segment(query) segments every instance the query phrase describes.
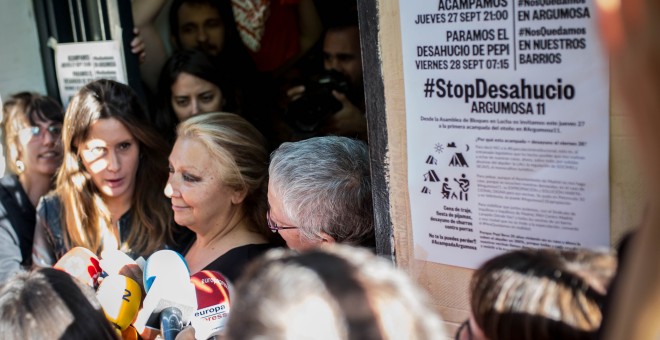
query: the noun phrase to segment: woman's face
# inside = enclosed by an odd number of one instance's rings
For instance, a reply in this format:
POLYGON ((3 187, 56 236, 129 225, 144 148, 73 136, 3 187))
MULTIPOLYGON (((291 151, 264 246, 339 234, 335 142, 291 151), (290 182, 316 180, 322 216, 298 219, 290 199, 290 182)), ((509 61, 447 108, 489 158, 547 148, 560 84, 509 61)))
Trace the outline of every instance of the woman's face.
POLYGON ((25 166, 24 174, 28 176, 35 175, 53 176, 61 164, 63 155, 62 149, 61 136, 62 124, 54 121, 46 120, 37 120, 34 126, 30 126, 28 122, 18 133, 19 153, 18 160, 22 161, 25 166))
POLYGON ((222 107, 223 96, 219 87, 212 83, 188 73, 180 73, 171 88, 172 94, 171 103, 177 117, 181 121, 193 115, 201 113, 220 111, 222 107))
POLYGON ((170 198, 175 220, 177 224, 188 227, 196 233, 205 232, 217 226, 226 226, 235 210, 243 201, 245 194, 230 187, 223 182, 220 174, 226 169, 219 161, 214 158, 204 145, 196 139, 183 137, 177 139, 169 158, 169 176, 167 185, 165 189, 165 195, 170 198))
POLYGON ((88 138, 79 145, 79 150, 84 166, 91 177, 94 184, 99 190, 104 198, 121 198, 130 199, 133 195, 139 162, 140 151, 138 142, 135 138, 123 124, 114 118, 96 120, 91 126, 88 138))

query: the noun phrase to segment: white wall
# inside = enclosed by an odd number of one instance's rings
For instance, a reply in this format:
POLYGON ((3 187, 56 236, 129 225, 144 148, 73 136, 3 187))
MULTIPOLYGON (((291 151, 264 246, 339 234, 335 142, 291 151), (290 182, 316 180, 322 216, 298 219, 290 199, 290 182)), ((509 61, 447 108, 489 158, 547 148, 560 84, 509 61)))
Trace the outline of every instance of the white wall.
MULTIPOLYGON (((31 0, 0 0, 0 102, 11 94, 21 91, 33 91, 45 94, 46 89, 43 70, 39 48, 39 43, 33 9, 31 0)), ((0 144, 0 177, 5 173, 5 161, 2 151, 2 147, 0 144)))
POLYGON ((32 0, 0 0, 0 96, 4 98, 13 93, 26 90, 39 92, 45 94, 46 88, 39 47, 39 42, 32 4, 32 0))

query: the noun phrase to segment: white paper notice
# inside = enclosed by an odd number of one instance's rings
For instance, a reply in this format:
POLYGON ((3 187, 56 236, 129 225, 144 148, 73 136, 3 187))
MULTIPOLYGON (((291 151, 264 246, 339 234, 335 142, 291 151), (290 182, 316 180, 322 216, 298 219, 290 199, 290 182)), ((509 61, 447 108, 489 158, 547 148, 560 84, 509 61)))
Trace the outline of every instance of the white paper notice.
POLYGON ((609 79, 598 36, 595 6, 591 0, 408 0, 399 2, 402 34, 407 125, 409 186, 416 259, 471 268, 476 268, 487 259, 508 250, 527 247, 549 247, 564 248, 609 246, 609 79))
POLYGON ((60 95, 63 105, 67 105, 71 97, 77 93, 80 88, 92 80, 101 79, 111 79, 122 83, 126 83, 126 76, 120 43, 117 41, 99 41, 95 42, 69 43, 56 45, 55 58, 60 95))

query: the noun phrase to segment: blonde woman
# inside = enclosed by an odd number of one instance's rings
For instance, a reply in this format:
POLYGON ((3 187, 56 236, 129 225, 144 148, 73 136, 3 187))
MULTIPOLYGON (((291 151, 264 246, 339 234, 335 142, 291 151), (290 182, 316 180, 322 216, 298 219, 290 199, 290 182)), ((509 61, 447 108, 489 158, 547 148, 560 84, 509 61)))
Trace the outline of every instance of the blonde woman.
POLYGON ((218 270, 233 282, 249 262, 267 250, 283 243, 279 236, 268 229, 266 219, 267 204, 266 193, 266 178, 268 171, 268 157, 263 136, 249 123, 239 116, 229 113, 206 113, 193 116, 182 122, 177 129, 177 139, 169 159, 169 178, 165 193, 171 200, 171 205, 176 223, 193 231, 196 237, 183 253, 192 273, 204 270, 218 270))

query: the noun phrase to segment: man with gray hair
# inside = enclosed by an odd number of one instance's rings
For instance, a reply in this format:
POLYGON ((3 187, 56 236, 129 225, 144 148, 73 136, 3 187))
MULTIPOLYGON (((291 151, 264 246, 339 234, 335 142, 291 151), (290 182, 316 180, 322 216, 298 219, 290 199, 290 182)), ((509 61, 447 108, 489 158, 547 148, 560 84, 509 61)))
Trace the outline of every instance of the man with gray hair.
POLYGON ((298 250, 306 249, 325 243, 340 243, 375 248, 374 224, 368 150, 367 145, 361 141, 344 137, 332 136, 323 136, 292 143, 285 143, 272 153, 269 170, 268 201, 270 208, 267 218, 269 226, 273 232, 279 232, 290 248, 298 250))

